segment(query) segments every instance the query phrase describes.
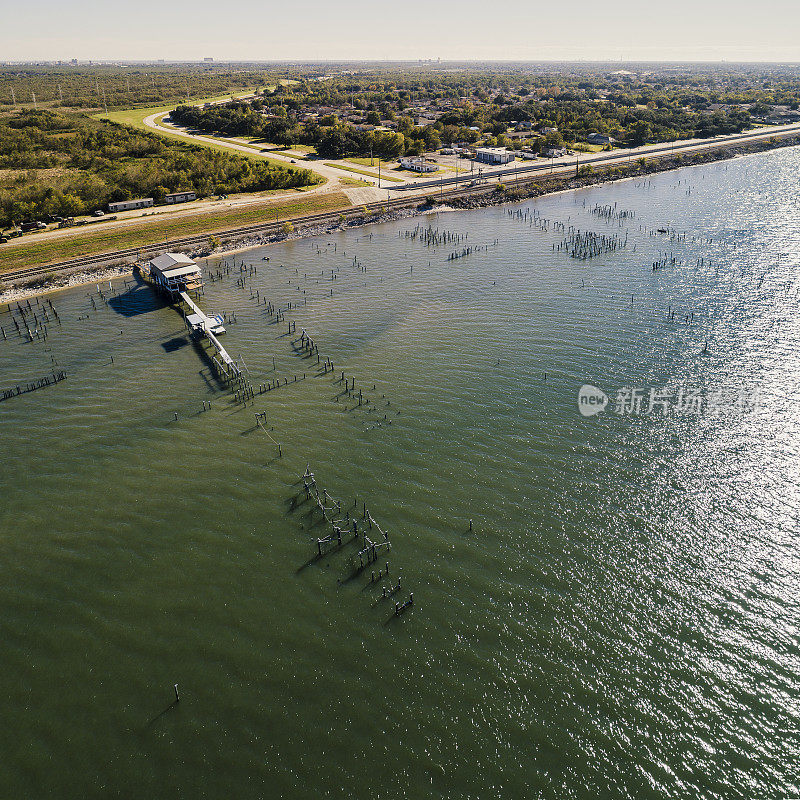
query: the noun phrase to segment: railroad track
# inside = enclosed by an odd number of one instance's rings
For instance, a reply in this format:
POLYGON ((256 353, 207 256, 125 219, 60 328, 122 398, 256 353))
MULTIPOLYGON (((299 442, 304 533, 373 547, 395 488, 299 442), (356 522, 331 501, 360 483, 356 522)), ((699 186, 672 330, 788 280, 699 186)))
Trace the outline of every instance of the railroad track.
MULTIPOLYGON (((272 222, 258 223, 242 227, 177 238, 162 245, 156 244, 138 247, 131 247, 100 254, 89 255, 53 263, 3 272, 0 277, 5 280, 15 280, 62 272, 129 259, 139 260, 145 256, 150 256, 173 249, 189 247, 206 244, 212 233, 220 238, 237 237, 263 233, 276 233, 280 231, 285 221, 290 221, 294 224, 322 224, 326 222, 338 220, 340 216, 350 217, 362 214, 364 206, 345 208, 340 211, 305 215, 278 223, 272 222)), ((413 205, 420 202, 416 197, 389 202, 390 207, 413 205)), ((370 211, 386 208, 387 203, 372 203, 365 206, 370 211)))
MULTIPOLYGON (((14 281, 29 278, 74 271, 83 267, 98 266, 118 261, 123 262, 132 258, 136 262, 171 250, 207 244, 209 237, 214 235, 220 238, 240 237, 249 235, 280 232, 286 221, 300 225, 308 225, 338 222, 341 217, 349 218, 362 216, 365 208, 370 213, 400 208, 417 206, 424 203, 424 197, 413 196, 349 207, 336 211, 304 215, 279 222, 268 222, 172 239, 168 243, 126 248, 105 253, 78 257, 64 261, 7 271, 0 274, 1 279, 14 281)), ((463 189, 444 191, 443 197, 453 197, 468 194, 475 194, 474 187, 470 187, 471 192, 463 189)), ((485 191, 488 187, 479 187, 485 191)))
MULTIPOLYGON (((0 273, 0 280, 16 281, 76 271, 83 267, 102 266, 117 262, 133 264, 171 250, 195 247, 207 243, 211 235, 224 239, 259 234, 279 233, 286 221, 299 225, 308 225, 338 222, 341 217, 350 218, 363 216, 365 208, 368 213, 419 206, 425 203, 426 197, 433 197, 441 202, 468 196, 476 196, 494 191, 498 184, 487 182, 479 185, 449 188, 430 186, 431 192, 425 196, 417 195, 350 207, 336 211, 304 215, 278 222, 266 222, 220 231, 213 231, 174 239, 163 245, 156 244, 140 247, 132 247, 101 254, 83 256, 59 262, 8 271, 0 273)), ((545 177, 572 174, 573 166, 566 166, 544 175, 540 172, 524 174, 520 171, 515 180, 513 175, 502 175, 515 184, 526 184, 545 177)), ((697 151, 706 152, 727 148, 742 143, 738 141, 727 141, 697 151)), ((671 157, 671 152, 648 157, 653 161, 671 157)), ((798 131, 788 131, 777 134, 782 136, 797 135, 798 131)), ((617 160, 607 162, 607 166, 614 166, 617 160)))

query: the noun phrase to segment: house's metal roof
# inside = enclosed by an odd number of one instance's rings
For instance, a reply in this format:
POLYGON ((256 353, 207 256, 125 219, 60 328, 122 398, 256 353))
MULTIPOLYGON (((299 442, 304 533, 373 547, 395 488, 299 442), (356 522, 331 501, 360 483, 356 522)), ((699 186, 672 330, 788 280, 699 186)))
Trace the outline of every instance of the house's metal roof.
POLYGON ((181 266, 191 266, 196 268, 195 262, 187 256, 181 253, 165 253, 149 261, 151 266, 163 273, 176 267, 181 266))

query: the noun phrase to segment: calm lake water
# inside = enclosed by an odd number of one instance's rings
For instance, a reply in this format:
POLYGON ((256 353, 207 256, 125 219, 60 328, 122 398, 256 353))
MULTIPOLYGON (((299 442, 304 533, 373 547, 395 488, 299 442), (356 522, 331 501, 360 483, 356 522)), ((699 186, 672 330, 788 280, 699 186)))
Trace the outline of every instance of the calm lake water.
POLYGON ((187 338, 181 317, 140 284, 115 282, 113 295, 87 286, 54 295, 47 339, 27 343, 0 312, 0 390, 66 369, 66 381, 0 403, 0 796, 11 798, 783 798, 800 793, 800 534, 797 527, 800 496, 800 149, 791 149, 480 211, 438 214, 239 253, 231 273, 207 285, 201 307, 235 316, 223 341, 257 385, 286 377, 291 382, 243 407, 212 376, 206 352, 187 338), (344 508, 367 507, 391 540, 389 579, 369 584, 371 568, 353 577, 351 544, 315 562, 316 538, 330 532, 304 507, 290 509, 306 464, 344 508), (574 228, 616 238, 618 249, 579 261, 558 247, 574 228), (325 376, 293 349, 287 321, 308 332, 336 368, 325 376), (578 413, 578 391, 586 383, 606 392, 609 406, 591 418, 578 413), (420 225, 463 239, 434 247, 406 234, 420 225), (299 304, 277 325, 254 296, 299 304), (340 396, 342 369, 370 403, 340 396), (640 413, 627 413, 625 387, 636 387, 640 413), (383 601, 380 590, 402 574, 402 591, 383 601), (415 604, 397 619, 391 612, 411 591, 415 604), (283 455, 254 419, 261 412, 283 455))

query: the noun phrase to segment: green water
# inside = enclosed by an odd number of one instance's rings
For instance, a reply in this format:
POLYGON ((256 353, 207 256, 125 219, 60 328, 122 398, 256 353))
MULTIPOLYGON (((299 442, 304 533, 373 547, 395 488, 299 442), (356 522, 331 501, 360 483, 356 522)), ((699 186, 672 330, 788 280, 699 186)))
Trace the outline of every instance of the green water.
POLYGON ((63 383, 0 402, 0 796, 11 798, 309 798, 783 798, 800 792, 798 559, 800 189, 800 151, 794 149, 487 210, 433 215, 239 253, 230 274, 207 284, 200 306, 237 317, 222 341, 234 357, 243 357, 255 386, 283 376, 293 381, 243 407, 213 378, 205 352, 188 341, 180 315, 157 301, 146 286, 115 282, 113 294, 87 286, 51 296, 62 324, 50 317, 47 340, 17 336, 9 313, 0 313, 0 389, 41 378, 57 364, 69 374, 63 383), (391 537, 390 582, 402 573, 402 591, 386 602, 368 570, 352 578, 353 544, 314 562, 315 540, 330 531, 290 503, 308 463, 324 489, 354 509, 364 504, 391 537), (612 410, 618 388, 680 386, 762 393, 753 413, 622 416, 612 410), (308 331, 336 369, 322 377, 252 296, 256 289, 278 306, 300 302, 285 317, 308 331), (628 239, 626 248, 581 262, 554 248, 565 236, 555 223, 628 239), (587 419, 578 414, 577 391, 585 383, 603 388, 612 400, 606 412, 587 419), (418 223, 469 238, 434 248, 406 236, 418 223), (589 213, 597 203, 636 212, 620 224, 589 213), (370 404, 339 396, 343 369, 370 404), (415 604, 397 619, 391 610, 411 592, 415 604), (283 455, 254 421, 261 411, 283 455), (485 245, 489 248, 450 262, 450 252, 485 245), (681 242, 652 231, 660 226, 687 233, 681 242), (665 252, 677 262, 654 272, 650 265, 665 252), (530 224, 534 208, 550 228, 530 224))

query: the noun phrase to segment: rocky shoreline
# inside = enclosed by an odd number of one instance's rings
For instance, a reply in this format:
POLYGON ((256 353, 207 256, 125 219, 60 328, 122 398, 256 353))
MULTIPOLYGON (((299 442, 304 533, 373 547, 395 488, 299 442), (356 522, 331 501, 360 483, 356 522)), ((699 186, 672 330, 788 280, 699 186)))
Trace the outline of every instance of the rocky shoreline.
POLYGON ((462 209, 475 209, 510 202, 533 198, 562 191, 566 191, 678 169, 682 167, 712 163, 745 155, 760 153, 786 147, 800 146, 800 133, 796 136, 773 140, 763 140, 684 155, 661 155, 645 159, 641 158, 626 164, 604 167, 571 177, 554 175, 531 179, 484 194, 454 199, 449 202, 452 207, 462 209))
MULTIPOLYGON (((790 137, 731 145, 689 154, 662 155, 638 159, 629 163, 590 169, 571 177, 562 175, 527 177, 511 186, 500 184, 484 191, 457 198, 449 198, 443 205, 433 196, 420 199, 419 205, 378 213, 366 213, 360 217, 353 217, 336 224, 297 224, 296 229, 289 233, 260 234, 231 238, 218 234, 223 244, 212 250, 205 248, 189 251, 188 255, 194 258, 210 257, 280 242, 307 238, 380 222, 393 221, 444 210, 467 210, 530 199, 550 194, 677 169, 686 166, 711 163, 751 154, 800 145, 800 134, 790 137)), ((66 274, 51 274, 5 286, 0 281, 0 303, 7 304, 33 296, 76 286, 106 281, 132 273, 134 264, 118 263, 66 274)))

